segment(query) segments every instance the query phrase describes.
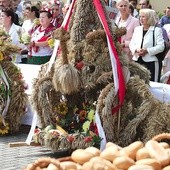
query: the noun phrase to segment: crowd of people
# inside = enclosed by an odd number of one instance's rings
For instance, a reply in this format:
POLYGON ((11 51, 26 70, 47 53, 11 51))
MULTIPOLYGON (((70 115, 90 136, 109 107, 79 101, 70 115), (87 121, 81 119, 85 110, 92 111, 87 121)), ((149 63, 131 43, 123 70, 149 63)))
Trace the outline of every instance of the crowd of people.
POLYGON ((14 55, 10 57, 15 63, 36 64, 40 65, 45 63, 49 61, 51 56, 53 52, 53 48, 51 48, 49 44, 49 40, 53 38, 52 36, 55 29, 60 27, 63 21, 65 14, 69 8, 69 4, 64 4, 62 1, 58 0, 43 3, 42 1, 38 1, 34 2, 27 0, 0 0, 0 17, 1 29, 5 31, 9 35, 11 39, 13 44, 17 45, 20 49, 20 54, 14 55))
POLYGON ((169 44, 170 34, 170 7, 167 7, 164 14, 160 19, 157 13, 153 8, 152 10, 152 6, 148 0, 138 0, 138 4, 136 0, 113 0, 116 8, 120 11, 115 21, 115 22, 118 27, 126 27, 127 33, 121 37, 121 43, 123 50, 126 54, 127 58, 130 62, 136 62, 144 66, 150 71, 151 75, 150 81, 160 82, 161 76, 170 70, 170 49, 167 54, 162 62, 162 59, 157 57, 159 53, 161 53, 165 48, 169 48, 170 42, 169 44), (167 42, 167 46, 165 46, 165 41, 167 42))
MULTIPOLYGON (((51 39, 53 34, 52 34, 55 29, 60 27, 69 8, 69 4, 65 4, 60 0, 44 1, 39 1, 33 2, 29 0, 0 0, 0 9, 1 25, 4 29, 11 37, 13 43, 21 48, 20 54, 17 54, 13 59, 17 63, 39 64, 43 64, 49 61, 54 50, 49 45, 49 39, 51 39), (27 43, 22 40, 22 35, 26 34, 27 43)), ((159 60, 156 56, 156 54, 162 52, 165 47, 165 40, 169 43, 170 35, 170 7, 167 7, 163 16, 160 19, 148 0, 138 0, 140 1, 132 0, 106 0, 106 5, 107 5, 113 8, 117 8, 119 12, 115 20, 115 24, 119 27, 126 27, 127 33, 122 36, 120 41, 123 51, 126 55, 129 62, 137 62, 145 66, 151 73, 151 81, 159 82, 161 75, 169 71, 170 71, 170 50, 166 55, 163 61, 159 60), (153 38, 153 32, 154 34, 154 41, 153 38)))

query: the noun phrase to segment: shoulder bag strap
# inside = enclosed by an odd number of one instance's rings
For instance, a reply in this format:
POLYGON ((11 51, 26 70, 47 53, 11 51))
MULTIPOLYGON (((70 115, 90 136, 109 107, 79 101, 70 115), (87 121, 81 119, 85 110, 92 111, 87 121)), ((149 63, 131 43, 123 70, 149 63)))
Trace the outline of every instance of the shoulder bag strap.
POLYGON ((155 46, 155 27, 154 25, 153 36, 153 46, 155 46))

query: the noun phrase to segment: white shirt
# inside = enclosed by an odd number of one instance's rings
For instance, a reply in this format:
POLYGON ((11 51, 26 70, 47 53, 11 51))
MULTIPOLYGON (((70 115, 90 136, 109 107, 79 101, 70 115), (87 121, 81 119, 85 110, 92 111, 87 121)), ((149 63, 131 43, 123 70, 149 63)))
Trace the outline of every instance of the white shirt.
MULTIPOLYGON (((53 51, 53 49, 52 49, 48 46, 44 46, 46 47, 38 47, 38 51, 36 53, 32 48, 32 54, 30 55, 35 56, 51 56, 53 51)), ((38 27, 33 33, 31 39, 31 41, 35 41, 36 42, 41 39, 44 35, 45 31, 40 31, 40 27, 38 27)))
POLYGON ((29 19, 27 20, 25 20, 22 25, 22 33, 28 32, 27 33, 29 32, 29 29, 30 31, 34 24, 34 22, 33 22, 29 19))
MULTIPOLYGON (((20 43, 20 38, 18 32, 19 31, 21 31, 21 27, 17 25, 14 24, 14 22, 11 26, 8 34, 10 35, 11 39, 13 44, 16 45, 21 48, 24 48, 24 45, 20 43)), ((16 57, 16 59, 14 61, 17 63, 21 62, 21 55, 17 54, 16 57)))

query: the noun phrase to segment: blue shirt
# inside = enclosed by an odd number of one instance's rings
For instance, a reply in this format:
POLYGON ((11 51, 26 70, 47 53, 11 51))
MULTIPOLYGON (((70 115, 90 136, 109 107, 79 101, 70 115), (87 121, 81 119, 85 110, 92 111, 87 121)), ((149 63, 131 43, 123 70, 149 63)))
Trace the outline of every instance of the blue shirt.
POLYGON ((165 24, 170 24, 170 17, 166 16, 162 16, 162 18, 161 18, 159 23, 162 28, 165 24))

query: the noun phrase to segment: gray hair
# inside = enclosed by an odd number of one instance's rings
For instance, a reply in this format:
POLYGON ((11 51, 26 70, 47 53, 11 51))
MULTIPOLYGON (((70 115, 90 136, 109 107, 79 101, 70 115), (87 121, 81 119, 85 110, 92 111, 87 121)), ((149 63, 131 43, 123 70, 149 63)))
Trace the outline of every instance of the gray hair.
POLYGON ((158 17, 156 11, 155 11, 152 9, 144 8, 146 9, 140 9, 139 13, 140 14, 138 15, 143 14, 147 17, 148 21, 147 21, 149 26, 155 26, 156 25, 158 21, 158 17))
POLYGON ((126 4, 129 4, 129 0, 117 0, 117 6, 120 2, 124 1, 128 3, 126 4))

